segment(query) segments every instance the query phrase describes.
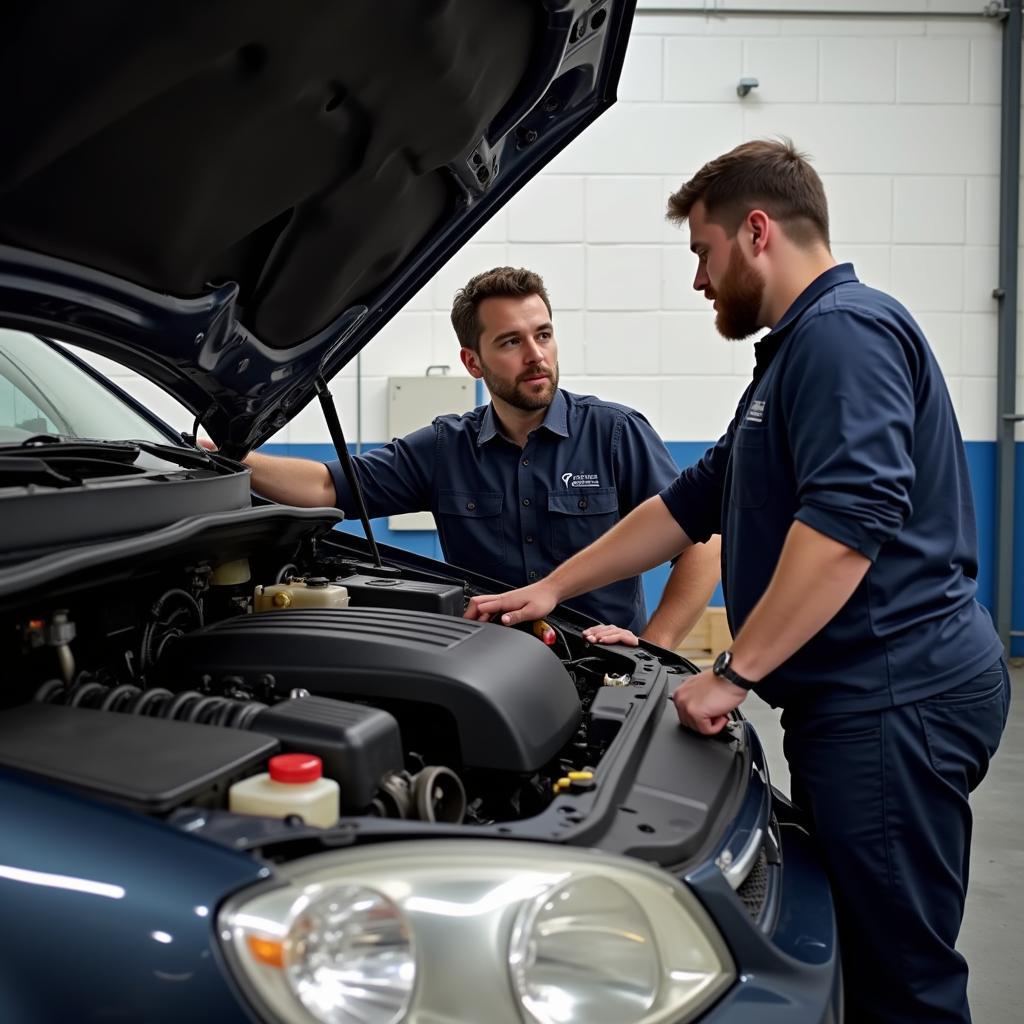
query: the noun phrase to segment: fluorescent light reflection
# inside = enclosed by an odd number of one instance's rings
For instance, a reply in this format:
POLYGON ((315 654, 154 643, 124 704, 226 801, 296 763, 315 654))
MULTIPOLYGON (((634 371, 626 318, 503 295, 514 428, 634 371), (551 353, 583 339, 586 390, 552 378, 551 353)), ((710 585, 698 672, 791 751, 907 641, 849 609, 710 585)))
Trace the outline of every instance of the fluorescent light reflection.
POLYGON ((232 923, 237 927, 269 936, 282 939, 286 937, 288 931, 287 924, 282 921, 276 921, 265 916, 247 913, 238 913, 233 918, 232 923))
POLYGON ((514 878, 495 887, 478 900, 471 903, 465 903, 426 897, 410 897, 405 904, 406 909, 412 912, 426 913, 457 918, 475 917, 493 912, 507 906, 536 898, 546 890, 564 879, 567 875, 551 876, 528 875, 520 878, 514 878))
POLYGON ((548 1019, 559 1024, 570 1022, 576 1019, 576 1009, 577 1001, 567 991, 557 986, 548 985, 540 987, 541 1000, 526 1000, 527 1004, 532 1010, 536 1009, 541 1019, 548 1019))
POLYGON ((0 864, 0 877, 13 881, 42 886, 85 893, 112 899, 122 899, 126 892, 123 887, 81 878, 33 871, 0 864))

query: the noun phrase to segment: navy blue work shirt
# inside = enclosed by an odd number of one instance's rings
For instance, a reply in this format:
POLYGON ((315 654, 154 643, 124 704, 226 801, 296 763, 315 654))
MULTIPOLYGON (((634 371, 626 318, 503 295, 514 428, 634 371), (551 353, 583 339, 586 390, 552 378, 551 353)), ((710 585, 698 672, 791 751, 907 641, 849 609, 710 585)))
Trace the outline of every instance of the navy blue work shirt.
POLYGON ((756 344, 756 369, 725 436, 661 494, 668 508, 693 542, 721 532, 723 584, 731 629, 737 633, 767 587, 794 519, 865 555, 873 563, 858 588, 832 621, 755 689, 772 704, 819 713, 870 710, 907 703, 945 691, 981 672, 999 657, 1003 649, 986 611, 976 602, 977 540, 973 500, 961 435, 941 371, 918 325, 898 301, 859 282, 850 263, 830 268, 805 289, 771 332, 756 344))
MULTIPOLYGON (((520 587, 540 579, 603 534, 640 503, 661 491, 679 472, 666 447, 645 418, 635 410, 590 396, 580 396, 558 389, 541 425, 536 428, 522 450, 504 436, 490 403, 463 415, 443 415, 426 427, 353 459, 370 518, 426 509, 434 515, 446 561, 520 587)), ((647 623, 641 579, 635 576, 566 602, 589 616, 640 632, 647 623)), ((326 463, 335 484, 338 506, 349 516, 357 512, 339 461, 326 463)))

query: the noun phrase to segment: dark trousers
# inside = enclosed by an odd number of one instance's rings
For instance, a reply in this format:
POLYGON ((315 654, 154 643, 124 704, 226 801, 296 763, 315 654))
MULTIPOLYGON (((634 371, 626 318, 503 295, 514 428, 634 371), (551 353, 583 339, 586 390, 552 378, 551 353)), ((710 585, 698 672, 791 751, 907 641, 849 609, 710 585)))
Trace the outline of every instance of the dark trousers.
POLYGON ((963 915, 968 878, 972 817, 967 797, 985 775, 1006 722, 1010 696, 1008 672, 1002 660, 983 673, 932 699, 873 712, 809 716, 784 713, 785 751, 792 777, 792 800, 808 814, 832 882, 839 930, 847 1019, 852 1024, 953 1024, 968 1024, 971 1019, 966 997, 967 963, 954 947, 963 915))

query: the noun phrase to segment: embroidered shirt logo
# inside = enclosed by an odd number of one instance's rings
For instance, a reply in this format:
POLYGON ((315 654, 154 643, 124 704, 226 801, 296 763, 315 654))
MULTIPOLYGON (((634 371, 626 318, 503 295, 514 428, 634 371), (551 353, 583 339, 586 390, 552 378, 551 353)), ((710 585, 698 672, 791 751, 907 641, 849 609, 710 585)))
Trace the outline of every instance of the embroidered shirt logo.
POLYGON ((754 400, 751 404, 746 414, 745 419, 755 423, 762 423, 765 406, 765 401, 761 400, 754 400))
POLYGON ((592 487, 596 488, 600 487, 600 482, 597 474, 590 474, 586 473, 576 474, 570 472, 561 475, 561 479, 566 488, 574 487, 592 487))

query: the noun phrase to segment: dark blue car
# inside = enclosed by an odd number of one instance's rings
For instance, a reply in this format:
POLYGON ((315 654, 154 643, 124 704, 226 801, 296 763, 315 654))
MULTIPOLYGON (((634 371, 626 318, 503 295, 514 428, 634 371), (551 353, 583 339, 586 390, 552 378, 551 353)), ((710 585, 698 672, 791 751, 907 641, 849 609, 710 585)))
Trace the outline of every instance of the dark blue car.
POLYGON ((346 448, 326 384, 478 228, 613 101, 633 8, 620 0, 451 0, 413 4, 259 0, 129 3, 10 3, 0 14, 0 547, 0 907, 0 1018, 2 1022, 269 1021, 345 1024, 654 1024, 664 1022, 823 1024, 841 1019, 841 985, 831 894, 800 817, 772 787, 756 733, 741 717, 712 740, 682 731, 667 695, 694 666, 657 647, 589 647, 581 637, 587 620, 567 608, 552 618, 553 647, 528 631, 463 620, 466 598, 495 581, 337 531, 338 510, 282 507, 252 496, 242 458, 311 402, 319 401, 341 452, 346 448), (180 436, 74 354, 75 346, 115 359, 162 387, 196 415, 192 434, 180 436), (220 446, 215 455, 194 443, 200 425, 220 446))

